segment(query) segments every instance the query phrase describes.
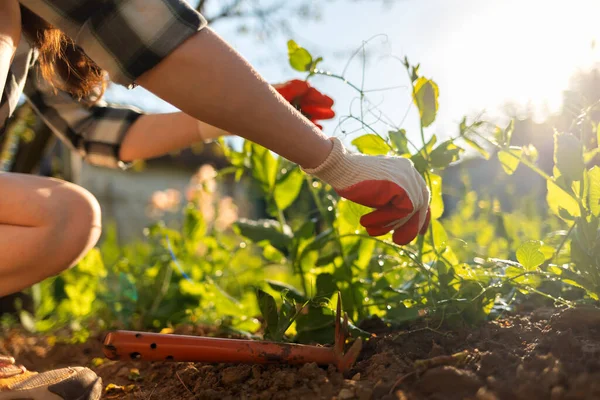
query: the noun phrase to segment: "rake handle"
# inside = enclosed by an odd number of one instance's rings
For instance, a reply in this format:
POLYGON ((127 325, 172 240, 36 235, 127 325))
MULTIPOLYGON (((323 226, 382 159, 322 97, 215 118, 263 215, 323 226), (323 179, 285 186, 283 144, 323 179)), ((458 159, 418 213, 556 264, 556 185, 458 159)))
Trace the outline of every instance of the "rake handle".
POLYGON ((115 331, 107 334, 104 341, 104 353, 107 358, 113 360, 175 361, 182 362, 231 363, 264 364, 277 363, 298 364, 314 362, 320 365, 338 364, 339 359, 331 348, 293 344, 277 343, 232 339, 151 333, 127 331, 115 331))

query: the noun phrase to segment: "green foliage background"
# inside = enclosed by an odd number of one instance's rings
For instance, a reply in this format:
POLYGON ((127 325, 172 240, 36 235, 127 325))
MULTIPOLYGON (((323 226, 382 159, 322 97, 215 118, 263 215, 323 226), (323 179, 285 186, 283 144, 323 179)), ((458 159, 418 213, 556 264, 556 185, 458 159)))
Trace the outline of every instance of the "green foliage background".
MULTIPOLYGON (((180 324, 208 324, 253 338, 256 333, 270 339, 328 343, 333 337, 335 294, 341 292, 354 335, 369 335, 357 327, 361 321, 376 317, 391 325, 422 318, 431 323, 476 322, 495 317, 526 299, 570 306, 582 303, 597 303, 600 290, 600 168, 592 162, 599 152, 600 126, 593 116, 599 103, 585 105, 572 121, 571 130, 554 132, 554 168, 550 175, 537 166, 537 151, 532 144, 513 145, 514 123, 502 128, 481 120, 461 120, 455 137, 442 141, 426 130, 435 121, 439 106, 437 83, 421 74, 419 66, 403 60, 412 88, 412 101, 419 111, 421 143, 412 143, 401 126, 381 133, 364 124, 365 133, 351 142, 363 154, 409 157, 431 187, 432 195, 432 220, 428 232, 406 247, 393 244, 390 235, 370 238, 359 224, 359 217, 370 210, 340 198, 331 188, 303 173, 297 166, 246 140, 239 152, 220 142, 232 166, 220 173, 253 179, 265 197, 269 219, 237 221, 233 230, 223 232, 215 229, 192 203, 181 209, 182 230, 174 230, 157 223, 146 230, 146 240, 119 247, 114 228, 107 229, 101 246, 91 252, 77 267, 31 288, 35 303, 35 314, 21 313, 21 324, 33 331, 50 331, 66 325, 84 335, 93 330, 119 328, 158 330, 180 324), (467 174, 462 177, 466 191, 453 195, 461 198, 455 212, 445 215, 444 171, 459 162, 468 146, 487 159, 496 158, 509 176, 520 168, 529 169, 546 181, 546 200, 516 193, 509 212, 498 198, 471 190, 467 174)), ((309 79, 318 74, 345 81, 363 98, 366 94, 343 77, 316 67, 323 61, 291 40, 288 44, 290 65, 309 79)))

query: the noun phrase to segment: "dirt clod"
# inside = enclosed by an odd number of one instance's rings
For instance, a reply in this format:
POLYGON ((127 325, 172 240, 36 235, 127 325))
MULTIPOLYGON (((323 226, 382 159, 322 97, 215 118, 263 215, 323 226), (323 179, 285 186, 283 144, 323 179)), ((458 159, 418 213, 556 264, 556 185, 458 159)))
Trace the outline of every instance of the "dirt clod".
POLYGON ((470 371, 461 370, 450 366, 445 366, 432 369, 424 373, 418 383, 418 387, 420 391, 426 394, 443 393, 449 393, 450 398, 463 399, 473 395, 477 392, 481 385, 480 381, 476 374, 470 371))

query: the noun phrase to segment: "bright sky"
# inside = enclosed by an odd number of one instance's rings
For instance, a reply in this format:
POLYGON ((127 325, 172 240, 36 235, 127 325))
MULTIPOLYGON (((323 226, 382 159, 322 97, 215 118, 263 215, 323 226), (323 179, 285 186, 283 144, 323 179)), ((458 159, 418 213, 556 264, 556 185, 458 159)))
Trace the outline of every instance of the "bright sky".
MULTIPOLYGON (((363 41, 378 35, 367 48, 371 56, 364 71, 364 89, 404 86, 393 90, 369 92, 369 98, 396 126, 401 123, 411 103, 406 75, 400 62, 394 58, 408 56, 413 63, 421 63, 421 74, 435 80, 440 88, 440 110, 437 123, 428 131, 442 137, 456 134, 458 122, 464 114, 472 115, 487 109, 489 115, 498 115, 499 108, 508 101, 522 105, 531 104, 539 111, 546 109, 555 110, 560 106, 561 91, 566 88, 570 75, 579 68, 585 68, 600 61, 600 0, 393 0, 389 6, 374 0, 352 1, 339 0, 331 2, 322 2, 323 19, 314 23, 290 19, 290 24, 298 36, 292 38, 314 54, 325 57, 321 67, 341 74, 348 58, 335 57, 338 52, 358 48, 363 41), (594 40, 598 43, 593 49, 594 40)), ((272 83, 303 76, 287 66, 286 37, 279 37, 265 45, 250 37, 240 36, 232 23, 215 24, 214 28, 248 59, 272 83)), ((340 81, 318 76, 313 82, 315 86, 336 100, 335 110, 339 116, 347 115, 351 106, 357 116, 360 111, 355 92, 340 81)), ((165 111, 173 109, 138 88, 130 92, 116 88, 108 93, 111 100, 132 103, 150 111, 165 111)), ((363 67, 359 56, 348 68, 347 77, 356 84, 361 85, 363 67)), ((416 114, 413 107, 402 125, 412 138, 417 138, 416 114)), ((326 134, 342 135, 335 121, 324 123, 326 134)), ((360 126, 348 123, 344 130, 349 131, 360 126)), ((374 122, 376 126, 385 132, 383 123, 374 122)), ((367 116, 367 123, 377 119, 367 116)))

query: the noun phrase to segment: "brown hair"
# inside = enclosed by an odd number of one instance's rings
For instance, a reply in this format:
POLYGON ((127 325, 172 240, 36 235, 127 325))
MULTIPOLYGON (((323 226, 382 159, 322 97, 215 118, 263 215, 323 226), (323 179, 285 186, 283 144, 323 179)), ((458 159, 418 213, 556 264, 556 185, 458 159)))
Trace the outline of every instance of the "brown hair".
POLYGON ((54 87, 70 93, 78 99, 93 102, 101 98, 106 88, 106 73, 94 62, 67 36, 63 32, 21 5, 22 29, 24 34, 39 51, 38 61, 43 78, 54 87))

